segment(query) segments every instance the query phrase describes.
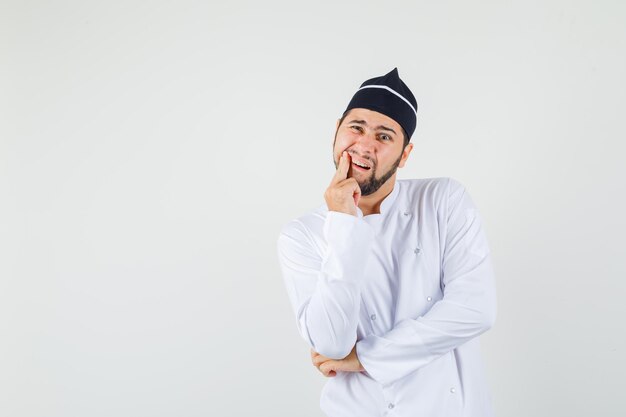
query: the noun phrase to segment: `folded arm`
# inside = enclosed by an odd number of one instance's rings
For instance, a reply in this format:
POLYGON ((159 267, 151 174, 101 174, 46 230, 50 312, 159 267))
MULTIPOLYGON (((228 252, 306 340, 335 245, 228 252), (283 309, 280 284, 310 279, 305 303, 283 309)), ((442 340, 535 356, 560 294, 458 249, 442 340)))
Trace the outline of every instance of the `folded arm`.
POLYGON ((350 353, 355 345, 359 317, 361 286, 361 278, 364 272, 365 261, 373 243, 374 229, 361 218, 341 212, 328 211, 323 231, 327 246, 325 252, 320 255, 316 250, 305 226, 298 221, 293 221, 284 226, 278 238, 277 246, 279 261, 292 308, 295 314, 299 333, 315 351, 329 358, 342 359, 350 353))

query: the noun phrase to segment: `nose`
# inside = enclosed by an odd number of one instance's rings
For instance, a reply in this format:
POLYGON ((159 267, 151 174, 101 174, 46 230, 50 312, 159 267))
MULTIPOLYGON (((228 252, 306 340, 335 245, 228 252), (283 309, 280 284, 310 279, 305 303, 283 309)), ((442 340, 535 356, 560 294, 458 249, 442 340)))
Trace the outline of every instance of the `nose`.
POLYGON ((356 148, 361 156, 369 156, 375 154, 375 149, 378 144, 375 132, 366 132, 356 137, 355 142, 352 148, 356 148))

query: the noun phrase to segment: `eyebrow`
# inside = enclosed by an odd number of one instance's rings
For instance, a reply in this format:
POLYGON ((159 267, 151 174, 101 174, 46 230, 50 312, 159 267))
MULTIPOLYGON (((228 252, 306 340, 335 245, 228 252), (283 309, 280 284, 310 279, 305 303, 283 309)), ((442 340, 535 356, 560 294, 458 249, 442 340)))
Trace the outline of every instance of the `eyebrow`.
MULTIPOLYGON (((392 132, 397 135, 397 134, 393 129, 383 125, 380 125, 375 128, 377 130, 389 131, 392 132)), ((356 120, 356 119, 349 122, 350 123, 355 123, 367 126, 367 124, 365 120, 356 120)))

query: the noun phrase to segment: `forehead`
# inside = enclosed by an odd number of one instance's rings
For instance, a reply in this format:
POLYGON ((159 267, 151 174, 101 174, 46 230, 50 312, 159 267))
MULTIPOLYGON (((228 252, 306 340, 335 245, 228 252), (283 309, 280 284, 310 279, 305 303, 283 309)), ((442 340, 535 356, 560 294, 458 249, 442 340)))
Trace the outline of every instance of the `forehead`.
POLYGON ((370 126, 376 126, 383 125, 389 127, 393 129, 399 134, 401 128, 399 124, 393 119, 383 114, 376 111, 371 110, 362 108, 352 108, 347 114, 344 119, 345 122, 349 122, 354 119, 363 120, 370 126))

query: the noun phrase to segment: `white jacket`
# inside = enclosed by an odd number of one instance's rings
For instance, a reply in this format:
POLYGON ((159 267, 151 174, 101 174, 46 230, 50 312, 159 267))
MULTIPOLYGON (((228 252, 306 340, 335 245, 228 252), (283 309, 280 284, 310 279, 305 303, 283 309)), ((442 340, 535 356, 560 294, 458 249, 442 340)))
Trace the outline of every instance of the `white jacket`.
POLYGON ((321 394, 320 407, 328 417, 406 416, 493 417, 491 394, 485 376, 478 336, 493 326, 496 314, 496 291, 490 253, 479 214, 468 193, 458 181, 447 178, 437 178, 397 180, 392 191, 381 203, 380 213, 365 216, 357 206, 357 216, 328 210, 326 204, 284 225, 278 238, 277 245, 280 266, 299 332, 311 348, 327 357, 341 359, 348 355, 356 343, 357 355, 365 372, 339 372, 328 380, 321 394))

